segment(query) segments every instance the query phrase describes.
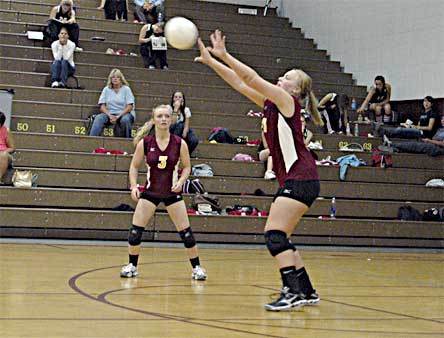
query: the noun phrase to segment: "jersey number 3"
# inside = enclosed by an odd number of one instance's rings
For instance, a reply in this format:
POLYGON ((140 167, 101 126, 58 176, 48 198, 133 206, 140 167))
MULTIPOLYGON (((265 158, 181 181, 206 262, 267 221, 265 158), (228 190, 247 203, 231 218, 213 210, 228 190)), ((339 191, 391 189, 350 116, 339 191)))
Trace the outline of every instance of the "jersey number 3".
POLYGON ((160 169, 164 169, 166 168, 168 156, 159 156, 159 162, 157 167, 160 169))

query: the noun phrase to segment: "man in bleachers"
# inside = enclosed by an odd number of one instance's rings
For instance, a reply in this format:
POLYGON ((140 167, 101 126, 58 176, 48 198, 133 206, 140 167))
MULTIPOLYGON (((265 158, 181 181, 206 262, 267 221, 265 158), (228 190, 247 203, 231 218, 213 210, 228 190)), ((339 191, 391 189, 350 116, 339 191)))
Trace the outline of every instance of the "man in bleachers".
POLYGON ((52 52, 53 54, 54 60, 51 66, 51 88, 63 88, 66 86, 68 77, 74 75, 75 71, 74 57, 74 52, 76 47, 74 43, 68 39, 68 32, 66 28, 62 27, 59 34, 59 41, 54 41, 51 45, 52 52))

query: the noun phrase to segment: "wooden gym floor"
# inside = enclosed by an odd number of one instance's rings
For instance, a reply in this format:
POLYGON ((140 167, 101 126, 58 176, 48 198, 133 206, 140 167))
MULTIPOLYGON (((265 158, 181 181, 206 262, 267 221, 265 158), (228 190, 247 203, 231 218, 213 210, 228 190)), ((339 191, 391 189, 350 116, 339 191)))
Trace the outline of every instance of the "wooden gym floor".
POLYGON ((210 276, 206 282, 193 282, 190 278, 190 268, 183 249, 178 247, 145 247, 142 251, 137 279, 119 279, 119 269, 127 260, 126 247, 105 245, 82 245, 48 242, 52 244, 0 243, 0 337, 252 337, 400 337, 444 337, 444 254, 406 252, 302 251, 308 269, 322 300, 318 306, 306 307, 299 311, 275 313, 266 312, 262 307, 280 287, 277 269, 265 249, 209 248, 201 249, 201 261, 210 276))

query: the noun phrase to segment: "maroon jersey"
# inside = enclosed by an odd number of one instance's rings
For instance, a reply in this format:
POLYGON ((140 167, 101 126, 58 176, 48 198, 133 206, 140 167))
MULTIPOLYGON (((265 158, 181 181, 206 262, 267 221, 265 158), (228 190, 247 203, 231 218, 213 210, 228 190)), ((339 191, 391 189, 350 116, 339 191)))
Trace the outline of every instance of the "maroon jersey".
POLYGON ((283 116, 276 105, 271 101, 267 99, 264 104, 264 118, 262 122, 263 131, 272 157, 273 165, 273 169, 276 173, 280 186, 282 186, 286 180, 318 180, 319 178, 314 158, 306 147, 304 143, 301 120, 301 107, 297 98, 293 97, 294 101, 294 114, 290 119, 283 116))
POLYGON ((170 139, 168 145, 164 151, 159 148, 154 135, 149 135, 144 138, 144 150, 148 171, 147 176, 146 191, 157 197, 165 197, 177 194, 171 191, 172 186, 178 181, 178 173, 180 158, 180 152, 182 139, 176 135, 170 134, 170 139))

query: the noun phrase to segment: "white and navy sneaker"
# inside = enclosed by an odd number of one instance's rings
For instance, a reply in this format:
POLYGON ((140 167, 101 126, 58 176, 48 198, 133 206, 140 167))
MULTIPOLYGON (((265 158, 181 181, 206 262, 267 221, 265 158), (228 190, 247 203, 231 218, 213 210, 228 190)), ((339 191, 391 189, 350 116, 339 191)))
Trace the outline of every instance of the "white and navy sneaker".
POLYGON ((133 278, 137 276, 138 275, 137 268, 131 263, 129 263, 129 264, 122 267, 120 274, 121 277, 128 278, 133 278))
POLYGON ((305 298, 303 294, 295 294, 291 293, 289 287, 283 287, 281 291, 280 297, 276 300, 268 304, 264 305, 264 308, 268 311, 289 311, 295 308, 301 307, 307 304, 307 300, 305 298))
POLYGON ((315 305, 319 303, 320 302, 320 298, 318 294, 317 295, 316 290, 312 290, 314 291, 309 295, 304 298, 307 300, 307 305, 315 305))
POLYGON ((196 266, 192 271, 192 279, 197 280, 206 280, 207 276, 205 269, 204 269, 200 266, 196 266))

